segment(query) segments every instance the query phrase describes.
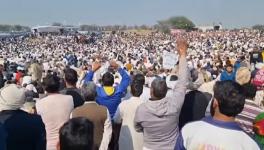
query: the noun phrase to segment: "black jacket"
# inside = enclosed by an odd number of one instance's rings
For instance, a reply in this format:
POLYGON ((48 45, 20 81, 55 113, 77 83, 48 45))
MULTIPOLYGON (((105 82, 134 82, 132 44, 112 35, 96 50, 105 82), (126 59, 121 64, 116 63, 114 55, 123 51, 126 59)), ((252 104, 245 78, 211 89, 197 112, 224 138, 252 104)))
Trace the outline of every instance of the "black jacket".
POLYGON ((60 92, 62 94, 69 95, 73 97, 74 108, 78 107, 84 104, 84 102, 85 102, 83 97, 82 96, 80 91, 78 90, 80 89, 74 88, 67 88, 63 90, 60 92))
POLYGON ((261 64, 263 61, 263 57, 261 52, 251 52, 250 55, 250 63, 254 63, 255 64, 260 62, 261 64))
POLYGON ((6 110, 1 112, 0 113, 0 121, 3 125, 7 134, 6 142, 7 148, 9 150, 46 150, 46 135, 45 126, 40 116, 36 115, 30 114, 21 110, 6 110))
POLYGON ((6 150, 6 137, 7 135, 5 130, 2 124, 0 122, 0 150, 6 150))
POLYGON ((179 120, 179 128, 181 129, 185 124, 190 122, 192 121, 196 121, 202 119, 204 116, 205 118, 206 107, 207 109, 208 104, 212 97, 212 95, 208 93, 204 93, 196 90, 192 91, 191 91, 186 94, 185 97, 184 103, 181 110, 179 120))

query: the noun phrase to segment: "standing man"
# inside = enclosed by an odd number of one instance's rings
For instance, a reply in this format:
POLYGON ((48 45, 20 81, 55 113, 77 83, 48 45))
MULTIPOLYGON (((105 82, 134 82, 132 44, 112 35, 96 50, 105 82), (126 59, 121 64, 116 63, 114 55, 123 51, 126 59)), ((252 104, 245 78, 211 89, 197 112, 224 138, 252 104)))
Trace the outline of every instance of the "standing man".
POLYGON ((143 147, 143 134, 135 131, 134 124, 135 113, 139 105, 143 103, 144 101, 140 99, 140 95, 141 95, 143 91, 144 81, 142 85, 141 79, 144 79, 144 75, 140 74, 136 74, 138 75, 135 75, 130 85, 132 97, 131 97, 127 100, 121 102, 121 103, 118 107, 118 109, 114 117, 114 122, 118 124, 122 124, 119 140, 119 149, 134 150, 141 150, 143 147))
POLYGON ((64 70, 64 80, 66 84, 66 88, 60 92, 63 94, 68 95, 69 95, 73 97, 74 108, 78 107, 84 104, 84 100, 81 94, 81 92, 78 88, 77 90, 76 84, 78 80, 78 75, 76 71, 70 68, 68 68, 64 70))
POLYGON ((67 95, 63 95, 59 93, 60 84, 60 80, 57 76, 53 75, 49 75, 43 79, 45 91, 46 91, 48 96, 36 102, 36 108, 37 112, 42 118, 45 125, 47 136, 47 150, 55 150, 56 148, 57 142, 59 138, 59 130, 62 125, 69 120, 70 116, 71 113, 74 107, 73 101, 72 97, 67 95))
MULTIPOLYGON (((109 66, 115 70, 119 70, 118 71, 122 78, 120 85, 114 87, 114 77, 112 73, 108 72, 105 73, 102 78, 102 86, 96 88, 97 94, 96 102, 100 105, 102 105, 108 108, 111 118, 113 118, 118 106, 121 102, 121 99, 124 95, 130 82, 130 77, 126 71, 118 65, 115 61, 111 61, 109 66)), ((92 71, 89 72, 86 77, 85 82, 92 81, 95 70, 96 72, 100 67, 101 66, 99 63, 95 63, 92 68, 92 71)))
MULTIPOLYGON (((26 150, 46 150, 46 133, 44 124, 40 116, 35 114, 30 114, 20 109, 25 102, 25 89, 18 86, 14 84, 9 84, 2 88, 0 92, 0 124, 3 124, 6 134, 6 144, 7 150, 19 150, 17 149, 26 150)), ((2 130, 0 130, 0 139, 4 136, 2 130)), ((0 141, 0 150, 1 149, 3 141, 0 141)))
POLYGON ((245 98, 243 94, 243 90, 241 86, 235 82, 229 81, 222 81, 220 82, 216 82, 214 89, 214 99, 212 103, 213 113, 212 111, 213 117, 207 117, 200 121, 193 122, 186 125, 182 128, 181 133, 177 140, 175 150, 198 149, 219 149, 242 150, 260 150, 258 146, 253 139, 246 134, 239 126, 235 121, 235 117, 242 111, 245 103, 245 98))
POLYGON ((71 116, 74 118, 79 117, 84 117, 90 120, 94 125, 94 144, 93 149, 95 150, 99 149, 100 150, 107 150, 111 139, 112 133, 112 127, 110 115, 106 107, 98 105, 95 101, 97 95, 96 90, 96 86, 93 82, 89 82, 86 86, 85 84, 81 89, 81 91, 84 96, 86 101, 85 104, 79 107, 74 109, 71 116))
POLYGON ((186 40, 177 40, 177 48, 179 55, 179 75, 177 84, 173 85, 172 94, 167 95, 167 85, 165 80, 161 78, 155 79, 151 84, 150 92, 151 96, 150 100, 145 103, 141 104, 138 108, 136 112, 134 121, 136 131, 145 133, 143 135, 144 144, 143 145, 143 150, 172 150, 176 143, 175 139, 176 139, 179 133, 178 127, 180 111, 183 104, 186 91, 188 78, 187 73, 187 63, 186 59, 187 51, 188 46, 186 40))

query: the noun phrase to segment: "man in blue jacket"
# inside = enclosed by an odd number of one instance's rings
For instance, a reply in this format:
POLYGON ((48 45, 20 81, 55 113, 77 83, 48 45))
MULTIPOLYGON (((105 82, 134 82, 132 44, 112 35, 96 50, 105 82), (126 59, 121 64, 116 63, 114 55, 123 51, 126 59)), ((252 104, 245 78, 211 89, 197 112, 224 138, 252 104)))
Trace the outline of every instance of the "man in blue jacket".
POLYGON ((222 72, 220 77, 220 81, 224 81, 228 80, 235 81, 236 70, 234 69, 233 68, 232 64, 227 64, 226 67, 226 69, 222 72))
POLYGON ((235 81, 236 74, 237 70, 241 67, 241 63, 240 61, 236 61, 234 65, 234 66, 231 64, 227 64, 225 70, 221 73, 220 80, 221 81, 235 81))
MULTIPOLYGON (((121 99, 126 91, 128 86, 129 86, 130 81, 130 77, 125 70, 126 69, 121 68, 115 61, 111 61, 110 63, 110 67, 115 70, 119 70, 118 71, 122 78, 121 83, 117 86, 114 87, 114 76, 109 72, 107 72, 103 75, 102 80, 102 86, 98 86, 96 90, 97 90, 97 95, 96 102, 100 105, 102 105, 108 108, 111 118, 113 118, 118 106, 121 102, 121 99)), ((85 79, 85 83, 87 83, 87 81, 92 81, 95 70, 96 71, 99 69, 101 65, 99 63, 95 63, 94 65, 93 63, 92 71, 91 71, 87 74, 85 79)))

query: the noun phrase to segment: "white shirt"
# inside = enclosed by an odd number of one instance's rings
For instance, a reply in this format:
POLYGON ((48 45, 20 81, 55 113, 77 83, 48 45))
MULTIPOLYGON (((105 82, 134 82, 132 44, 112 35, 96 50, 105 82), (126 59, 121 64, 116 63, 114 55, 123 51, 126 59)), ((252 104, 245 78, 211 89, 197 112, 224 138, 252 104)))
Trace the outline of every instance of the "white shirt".
POLYGON ((235 150, 260 150, 256 142, 244 132, 242 130, 235 122, 227 122, 216 120, 211 117, 207 117, 209 118, 205 118, 201 121, 197 121, 186 125, 182 128, 181 135, 178 137, 176 147, 177 150, 181 150, 185 149, 192 150, 200 149, 235 150))
POLYGON ((117 111, 113 119, 114 119, 114 122, 118 123, 122 123, 119 140, 119 149, 123 150, 142 150, 143 146, 143 133, 136 132, 136 131, 134 127, 134 120, 136 111, 138 106, 144 102, 138 97, 131 97, 131 98, 127 100, 122 102, 118 107, 117 111))

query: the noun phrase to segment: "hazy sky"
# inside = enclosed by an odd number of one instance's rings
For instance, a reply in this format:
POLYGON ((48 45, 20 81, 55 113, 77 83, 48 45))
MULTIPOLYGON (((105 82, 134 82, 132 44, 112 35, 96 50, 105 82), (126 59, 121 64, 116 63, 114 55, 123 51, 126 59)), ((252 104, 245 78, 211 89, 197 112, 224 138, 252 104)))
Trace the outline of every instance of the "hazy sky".
POLYGON ((174 16, 184 15, 191 19, 197 25, 203 25, 221 22, 226 27, 242 27, 251 26, 255 24, 264 24, 264 0, 0 0, 0 24, 18 24, 34 26, 35 25, 45 25, 50 24, 53 22, 60 22, 66 24, 71 24, 75 25, 84 24, 96 24, 100 25, 113 24, 139 25, 146 24, 151 25, 155 24, 157 20, 165 19, 174 16))

